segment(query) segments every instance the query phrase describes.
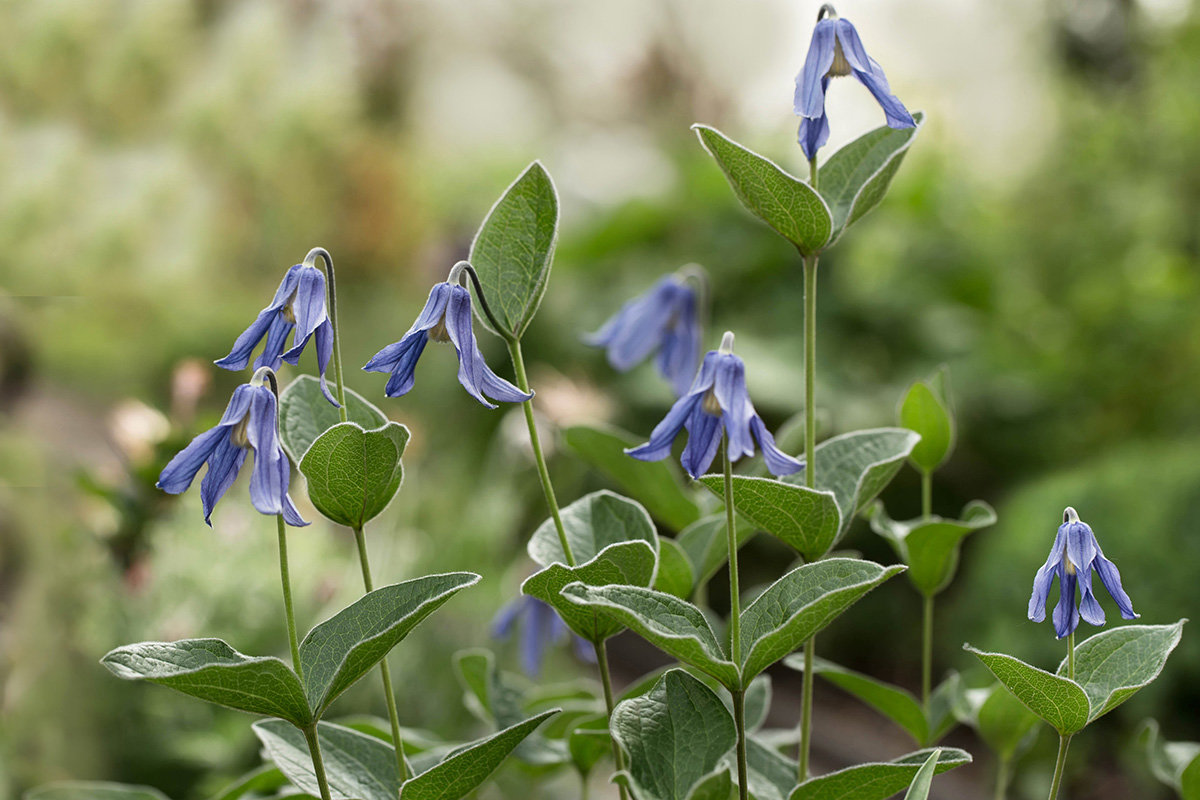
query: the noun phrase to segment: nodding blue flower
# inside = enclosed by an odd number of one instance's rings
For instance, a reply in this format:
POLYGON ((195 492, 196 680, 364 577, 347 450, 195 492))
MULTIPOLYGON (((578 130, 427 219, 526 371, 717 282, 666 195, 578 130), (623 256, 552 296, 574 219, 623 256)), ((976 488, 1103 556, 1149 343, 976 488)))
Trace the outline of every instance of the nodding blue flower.
MULTIPOLYGON (((522 668, 527 675, 535 678, 539 676, 547 648, 560 642, 570 631, 551 606, 532 596, 522 595, 509 602, 496 616, 492 623, 492 637, 505 640, 510 637, 516 624, 520 624, 520 649, 522 668)), ((577 657, 590 663, 595 663, 595 653, 581 637, 571 634, 573 649, 577 657)))
POLYGON ((1104 556, 1090 526, 1080 520, 1074 508, 1067 507, 1064 512, 1064 520, 1057 533, 1048 559, 1036 574, 1028 610, 1028 619, 1039 623, 1045 619, 1045 607, 1052 582, 1058 577, 1060 588, 1059 600, 1053 612, 1053 622, 1058 639, 1075 632, 1080 618, 1095 626, 1105 625, 1105 614, 1092 590, 1092 571, 1097 574, 1105 588, 1116 603, 1122 617, 1128 620, 1140 617, 1134 611, 1129 597, 1123 589, 1117 567, 1104 556), (1081 590, 1081 601, 1076 606, 1076 585, 1081 590))
POLYGON ((255 368, 267 367, 277 371, 283 361, 295 366, 307 342, 315 336, 320 386, 325 398, 335 406, 339 406, 327 387, 325 374, 333 350, 333 328, 326 309, 326 287, 324 273, 314 265, 308 262, 295 265, 287 271, 271 303, 259 313, 256 319, 236 340, 229 354, 214 363, 228 370, 241 370, 247 366, 251 353, 265 336, 266 343, 254 363, 255 368), (294 331, 292 348, 285 350, 287 336, 294 331))
POLYGON ((302 519, 288 494, 291 467, 278 438, 276 394, 265 382, 269 368, 263 367, 257 370, 251 382, 237 386, 219 424, 197 436, 167 464, 160 475, 155 486, 171 494, 180 494, 189 488, 201 466, 209 465, 200 489, 205 522, 211 527, 210 517, 214 507, 235 480, 249 452, 253 450, 255 458, 249 487, 252 503, 259 512, 270 515, 281 514, 287 523, 296 527, 310 524, 302 519))
POLYGON ((726 331, 719 350, 707 352, 690 390, 675 403, 664 418, 654 429, 647 443, 624 452, 642 461, 657 461, 669 456, 674 439, 686 427, 689 440, 681 456, 681 464, 694 479, 709 469, 725 433, 730 461, 753 455, 755 439, 761 448, 766 466, 777 477, 802 470, 803 463, 778 449, 772 436, 756 412, 747 391, 744 362, 732 353, 734 334, 726 331))
POLYGON ((422 312, 401 340, 382 349, 362 368, 366 371, 392 373, 385 387, 385 396, 398 397, 410 392, 415 382, 414 372, 417 362, 429 340, 453 343, 459 360, 458 380, 471 396, 489 408, 497 408, 485 396, 501 402, 523 402, 534 397, 496 375, 487 365, 477 346, 472 324, 472 301, 469 291, 457 283, 458 277, 467 266, 466 262, 459 262, 451 271, 447 281, 434 285, 422 312))
POLYGON ((701 348, 701 330, 698 317, 698 292, 687 281, 688 276, 681 272, 663 277, 649 292, 629 301, 596 332, 584 338, 588 345, 606 347, 609 364, 618 371, 628 371, 657 349, 657 368, 661 375, 670 382, 677 397, 685 394, 694 376, 701 348))
POLYGON ((847 20, 838 18, 830 5, 823 5, 815 28, 804 65, 795 80, 794 111, 803 118, 799 126, 798 139, 805 156, 811 160, 828 139, 830 129, 825 110, 825 95, 831 78, 853 74, 873 95, 885 112, 887 125, 893 128, 915 127, 915 121, 899 99, 892 93, 882 68, 868 55, 854 26, 847 20), (822 18, 827 12, 830 18, 822 18))

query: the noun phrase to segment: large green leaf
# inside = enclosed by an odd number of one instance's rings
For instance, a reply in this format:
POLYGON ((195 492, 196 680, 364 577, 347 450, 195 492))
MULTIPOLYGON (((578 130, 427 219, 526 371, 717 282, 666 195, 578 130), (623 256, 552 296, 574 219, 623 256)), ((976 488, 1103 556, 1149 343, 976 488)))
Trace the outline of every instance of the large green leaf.
POLYGON ((962 702, 955 712, 961 720, 976 730, 987 745, 1001 761, 1010 762, 1030 747, 1036 737, 1038 717, 999 683, 983 688, 963 691, 962 702))
POLYGON ((746 689, 744 712, 747 731, 753 732, 762 727, 765 723, 770 710, 773 692, 770 675, 764 673, 754 678, 746 689))
MULTIPOLYGON (((343 726, 321 721, 317 729, 322 759, 332 800, 394 800, 401 784, 395 752, 391 745, 379 739, 343 726)), ((262 744, 265 754, 297 788, 310 795, 321 796, 305 734, 299 729, 278 721, 260 721, 252 728, 262 744)))
MULTIPOLYGON (((767 478, 734 476, 732 480, 733 501, 736 511, 762 529, 794 548, 807 560, 813 561, 827 554, 837 536, 841 525, 840 513, 833 492, 826 490, 816 490, 767 478)), ((724 500, 724 475, 711 474, 700 477, 700 482, 724 500)))
POLYGON ((904 800, 927 800, 941 751, 940 749, 935 749, 917 772, 905 795, 904 800))
POLYGON ((910 459, 919 470, 928 473, 932 472, 944 462, 951 452, 954 440, 954 421, 947 402, 928 383, 916 382, 910 388, 902 402, 899 411, 900 425, 919 434, 922 440, 913 448, 910 459))
MULTIPOLYGON (((693 570, 695 584, 699 585, 707 582, 724 566, 728 559, 728 549, 725 511, 720 513, 704 517, 686 528, 676 537, 676 541, 686 554, 693 570)), ((753 524, 747 523, 739 518, 735 518, 736 540, 739 549, 753 536, 756 530, 753 524)))
MULTIPOLYGON (((279 425, 282 444, 293 462, 298 464, 312 443, 324 432, 341 421, 339 410, 333 407, 324 397, 317 379, 309 375, 302 375, 291 382, 283 391, 280 398, 279 425)), ((388 416, 356 392, 345 388, 347 419, 368 430, 379 428, 388 422, 388 416)))
MULTIPOLYGON (((470 250, 469 261, 476 271, 487 302, 504 329, 495 332, 506 338, 520 338, 532 319, 545 292, 557 236, 558 220, 558 198, 553 181, 540 162, 535 161, 510 185, 492 208, 476 234, 470 250)), ((493 325, 476 302, 475 313, 482 324, 492 330, 493 325)))
MULTIPOLYGON (((813 665, 814 673, 853 695, 883 714, 903 729, 920 745, 925 745, 929 737, 928 724, 920 702, 909 692, 893 685, 816 657, 813 665)), ((798 654, 785 658, 785 665, 798 671, 804 671, 804 658, 798 654)))
POLYGON ((409 437, 409 430, 399 423, 389 422, 376 430, 365 430, 355 422, 336 424, 316 439, 305 453, 299 465, 300 472, 306 476, 309 497, 320 512, 332 521, 353 528, 358 528, 384 510, 400 488, 403 473, 401 459, 409 437))
POLYGON ((889 541, 898 556, 909 568, 907 576, 917 590, 927 596, 933 596, 945 589, 953 579, 958 564, 962 540, 971 533, 996 523, 996 513, 989 504, 977 500, 966 504, 959 520, 950 520, 935 516, 918 518, 907 521, 892 520, 887 514, 882 502, 877 501, 867 514, 872 530, 889 541))
POLYGON ((152 787, 100 781, 60 781, 41 785, 27 791, 24 795, 24 800, 169 800, 164 794, 152 787))
MULTIPOLYGON (((657 559, 658 539, 651 517, 640 504, 610 491, 602 490, 585 496, 561 509, 560 516, 576 564, 581 565, 591 560, 607 547, 616 543, 641 540, 650 544, 657 559)), ((543 568, 553 563, 567 564, 553 519, 547 519, 536 529, 527 546, 530 557, 543 568)))
POLYGON ((612 427, 573 426, 565 429, 562 434, 566 445, 584 460, 607 474, 629 495, 642 503, 650 514, 672 530, 681 531, 700 517, 700 511, 690 492, 686 489, 679 466, 671 459, 653 462, 640 461, 625 454, 625 449, 636 446, 643 441, 634 435, 612 427))
POLYGON ((1071 735, 1085 727, 1089 719, 1089 701, 1087 695, 1078 683, 1034 667, 1006 654, 983 652, 964 644, 965 649, 977 656, 1012 694, 1043 720, 1052 726, 1061 735, 1071 735))
POLYGON ((828 246, 833 244, 848 227, 876 206, 883 198, 908 149, 918 132, 923 121, 923 114, 919 112, 913 115, 918 127, 895 129, 885 126, 873 130, 853 141, 832 155, 819 171, 819 184, 821 193, 831 209, 833 220, 833 233, 828 246))
POLYGON ((660 538, 659 567, 652 588, 685 599, 691 596, 695 584, 694 571, 687 554, 675 539, 660 538))
MULTIPOLYGON (((1075 682, 1083 687, 1089 703, 1088 723, 1106 714, 1156 678, 1161 672, 1168 657, 1180 641, 1184 619, 1172 625, 1131 625, 1113 628, 1094 635, 1075 646, 1075 682)), ((1067 662, 1065 658, 1058 671, 1060 677, 1067 672, 1067 662)))
POLYGON ((910 785, 922 766, 933 752, 939 752, 935 773, 939 774, 972 761, 970 753, 954 748, 938 748, 917 751, 889 762, 870 763, 853 766, 836 772, 810 779, 796 788, 791 795, 790 800, 884 800, 904 790, 910 785))
POLYGON ((613 737, 629 757, 629 784, 637 800, 687 800, 695 786, 708 776, 736 745, 737 735, 732 717, 718 696, 702 682, 679 668, 665 673, 645 695, 621 702, 612 712, 611 729, 613 737))
POLYGON ((305 691, 318 719, 333 700, 373 667, 418 624, 461 590, 477 582, 481 577, 468 571, 423 577, 376 589, 312 629, 299 646, 305 691))
POLYGON ((1151 770, 1157 779, 1176 790, 1184 800, 1200 800, 1200 742, 1171 742, 1160 739, 1158 722, 1151 719, 1147 720, 1139 737, 1144 745, 1151 770))
POLYGON ((300 680, 294 672, 278 658, 245 656, 220 639, 192 639, 173 642, 144 642, 115 648, 100 660, 114 674, 125 680, 148 680, 213 703, 252 713, 281 718, 300 726, 308 724, 313 717, 300 680))
POLYGON ((718 163, 739 200, 745 207, 795 246, 804 255, 820 251, 829 240, 833 227, 833 218, 825 200, 808 184, 790 175, 772 161, 734 142, 715 129, 704 125, 693 125, 702 144, 718 163))

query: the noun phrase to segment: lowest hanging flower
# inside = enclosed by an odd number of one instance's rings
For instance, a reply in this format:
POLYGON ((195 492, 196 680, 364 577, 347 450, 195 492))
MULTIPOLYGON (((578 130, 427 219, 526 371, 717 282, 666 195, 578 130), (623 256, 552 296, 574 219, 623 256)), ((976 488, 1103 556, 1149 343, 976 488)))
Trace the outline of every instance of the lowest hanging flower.
POLYGON ((270 515, 281 514, 287 523, 296 527, 310 524, 302 519, 288 494, 291 467, 279 441, 277 425, 277 399, 273 389, 265 385, 270 368, 260 367, 250 382, 236 388, 220 422, 213 428, 197 436, 166 465, 155 486, 171 494, 180 494, 190 486, 201 466, 209 465, 200 489, 205 522, 211 526, 210 518, 214 507, 235 480, 249 452, 254 451, 255 459, 249 487, 252 503, 259 512, 270 515))
POLYGON ((1093 592, 1092 585, 1093 569, 1116 604, 1122 617, 1127 620, 1137 618, 1130 599, 1122 587, 1119 572, 1115 564, 1105 557, 1090 526, 1080 520, 1074 508, 1068 506, 1064 512, 1064 520, 1057 533, 1048 559, 1036 574, 1028 610, 1028 619, 1039 623, 1045 619, 1045 607, 1051 587, 1057 576, 1060 589, 1059 600, 1053 612, 1053 623, 1059 640, 1074 632, 1081 617, 1092 625, 1099 626, 1105 624, 1105 614, 1093 592), (1081 592, 1081 600, 1076 604, 1076 586, 1081 592))
POLYGON ((732 462, 743 456, 753 456, 755 439, 761 448, 768 471, 777 476, 791 474, 802 469, 803 463, 778 449, 772 436, 754 409, 746 388, 744 362, 732 352, 734 338, 732 332, 725 332, 720 349, 706 354, 690 390, 675 403, 664 418, 654 429, 647 444, 625 451, 632 457, 645 461, 656 461, 668 457, 675 438, 685 427, 688 432, 688 441, 681 458, 682 466, 694 479, 706 472, 715 457, 723 435, 727 438, 729 458, 732 462))

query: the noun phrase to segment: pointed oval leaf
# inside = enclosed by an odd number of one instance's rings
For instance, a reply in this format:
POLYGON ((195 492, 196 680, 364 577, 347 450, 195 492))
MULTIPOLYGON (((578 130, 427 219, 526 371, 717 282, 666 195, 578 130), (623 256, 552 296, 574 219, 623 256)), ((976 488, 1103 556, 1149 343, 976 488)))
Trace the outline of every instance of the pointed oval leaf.
POLYGON ((767 674, 761 674, 752 680, 746 690, 744 712, 747 731, 754 732, 764 725, 770 710, 773 695, 771 677, 767 674))
POLYGON ((749 792, 757 800, 786 800, 795 786, 798 766, 796 762, 788 758, 775 749, 750 736, 747 740, 747 764, 749 792))
POLYGON ((153 787, 100 781, 58 781, 38 786, 27 791, 24 795, 24 800, 169 800, 165 795, 153 787))
MULTIPOLYGON (((677 536, 676 541, 686 554, 692 567, 695 585, 706 583, 725 565, 728 559, 728 549, 725 514, 723 510, 719 513, 704 517, 686 528, 677 536)), ((751 539, 757 530, 753 524, 747 522, 739 517, 735 517, 737 547, 740 548, 751 539)))
POLYGON ((711 689, 683 670, 674 669, 665 673, 645 695, 621 702, 612 712, 611 729, 613 737, 629 757, 630 784, 638 800, 687 800, 694 788, 712 772, 737 744, 737 735, 732 717, 720 699, 711 689))
MULTIPOLYGON (((1106 714, 1156 678, 1161 672, 1168 657, 1180 641, 1183 624, 1188 620, 1184 619, 1172 625, 1130 625, 1113 628, 1096 634, 1075 646, 1075 682, 1082 686, 1089 703, 1088 723, 1106 714)), ((1065 658, 1058 671, 1059 676, 1066 674, 1067 664, 1065 658)))
POLYGON ((1052 726, 1061 735, 1071 735, 1085 727, 1088 722, 1089 703, 1087 695, 1081 686, 1075 682, 1032 666, 1006 654, 983 652, 964 644, 964 649, 976 655, 1012 694, 1043 720, 1052 726))
POLYGON ((947 406, 928 384, 916 381, 910 388, 900 406, 899 421, 901 426, 915 432, 921 436, 921 441, 917 443, 909 457, 914 466, 926 473, 931 473, 947 459, 953 446, 954 436, 953 419, 947 406))
POLYGON ((653 588, 658 591, 673 595, 685 600, 691 596, 695 583, 693 569, 686 553, 681 546, 673 539, 660 538, 659 565, 653 588))
POLYGON ((987 689, 975 717, 974 726, 988 746, 1000 759, 1011 760, 1033 744, 1033 737, 1029 734, 1036 729, 1038 717, 1001 685, 994 685, 987 689))
MULTIPOLYGON (((658 540, 653 523, 645 509, 639 503, 610 491, 602 490, 585 496, 560 510, 560 516, 576 565, 583 564, 594 558, 605 548, 615 543, 641 540, 649 543, 657 558, 658 540)), ((547 519, 536 530, 528 543, 527 550, 531 558, 543 568, 555 563, 567 564, 553 519, 547 519)))
MULTIPOLYGON (((279 425, 282 444, 292 461, 299 464, 309 447, 321 434, 341 421, 340 412, 327 401, 321 391, 319 381, 311 375, 301 375, 290 383, 280 395, 279 425)), ((347 419, 368 430, 379 428, 388 422, 388 416, 356 392, 345 388, 347 419)))
POLYGON ((962 540, 975 531, 994 525, 997 518, 994 510, 989 504, 979 500, 970 502, 963 510, 959 520, 950 520, 935 516, 918 518, 907 521, 892 520, 887 514, 882 502, 877 501, 868 513, 868 519, 873 531, 888 540, 900 559, 909 566, 907 576, 917 590, 927 596, 933 596, 945 589, 953 579, 958 564, 962 540))
MULTIPOLYGON (((738 513, 762 529, 794 548, 808 561, 817 560, 831 549, 841 526, 840 512, 833 492, 828 490, 818 490, 767 478, 734 476, 732 482, 734 507, 738 513)), ((724 501, 724 475, 703 475, 699 481, 724 501)))
POLYGON ((946 735, 959 723, 954 710, 964 691, 959 674, 952 670, 943 681, 934 688, 930 695, 927 719, 929 732, 927 740, 921 744, 930 746, 935 744, 946 735))
MULTIPOLYGON (((400 781, 395 752, 391 745, 379 739, 346 727, 322 721, 317 726, 320 749, 332 800, 395 800, 400 781)), ((298 789, 317 798, 321 795, 305 734, 295 727, 276 721, 259 721, 252 728, 262 744, 265 754, 298 789)))
MULTIPOLYGON (((850 670, 823 659, 815 658, 813 666, 813 672, 861 700, 890 719, 908 733, 918 745, 924 745, 928 738, 928 725, 920 702, 908 691, 858 672, 850 670)), ((785 665, 800 672, 804 671, 804 658, 800 655, 792 655, 785 659, 785 665)))
MULTIPOLYGON (((493 331, 505 338, 520 338, 534 316, 546 289, 558 230, 558 198, 553 181, 540 162, 535 161, 508 187, 489 212, 477 233, 470 249, 469 261, 476 271, 487 302, 505 330, 493 331)), ((494 329, 477 302, 474 307, 476 317, 490 330, 494 329)))
POLYGON ((903 800, 927 800, 941 751, 940 749, 935 749, 920 768, 914 777, 903 800))
POLYGON ((825 200, 808 184, 789 174, 772 161, 734 142, 715 129, 704 125, 693 125, 703 146, 717 162, 741 203, 749 210, 795 246, 804 255, 820 251, 829 240, 833 227, 833 218, 825 200))
POLYGON ((147 680, 216 704, 252 713, 281 718, 300 726, 308 724, 313 717, 299 679, 293 671, 278 658, 245 656, 220 639, 191 639, 172 642, 144 642, 115 648, 100 660, 114 675, 126 680, 147 680))
POLYGON ((401 458, 409 438, 409 430, 403 425, 391 421, 374 430, 365 430, 353 421, 335 425, 319 436, 306 451, 298 467, 306 478, 309 497, 320 512, 333 522, 353 528, 359 528, 384 510, 399 490, 403 475, 401 458))
POLYGON ((705 777, 695 785, 687 800, 732 800, 734 787, 733 777, 729 768, 724 766, 719 766, 717 770, 705 777))
POLYGON ((468 571, 423 577, 376 589, 312 629, 299 647, 305 691, 318 719, 333 700, 373 667, 418 624, 461 590, 478 582, 481 576, 468 571))
MULTIPOLYGON (((862 764, 808 780, 793 791, 789 800, 885 800, 906 789, 910 785, 920 769, 934 751, 926 749, 911 753, 889 762, 862 764)), ((940 753, 934 772, 938 774, 972 762, 971 754, 956 748, 936 748, 940 753)))
POLYGON ((822 629, 870 590, 904 570, 903 566, 884 567, 873 562, 847 558, 831 558, 800 566, 785 575, 769 587, 741 613, 742 678, 747 681, 772 664, 786 656, 822 629))

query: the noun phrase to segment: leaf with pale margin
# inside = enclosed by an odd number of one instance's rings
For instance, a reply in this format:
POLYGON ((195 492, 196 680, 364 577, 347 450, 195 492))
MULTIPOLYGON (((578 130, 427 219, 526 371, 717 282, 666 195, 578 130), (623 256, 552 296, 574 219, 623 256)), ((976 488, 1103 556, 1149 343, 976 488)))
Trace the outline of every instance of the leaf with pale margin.
MULTIPOLYGON (((323 763, 332 800, 394 800, 401 783, 394 749, 391 745, 379 739, 339 725, 322 721, 317 724, 317 731, 323 763)), ((320 789, 313 767, 312 759, 304 733, 295 727, 276 721, 260 721, 251 727, 263 746, 264 753, 298 789, 311 795, 320 796, 320 789)))
POLYGON ((654 580, 653 589, 685 599, 691 596, 695 584, 692 564, 682 546, 673 539, 660 538, 660 544, 658 572, 654 580))
POLYGON ((653 462, 646 462, 631 458, 625 453, 626 449, 641 444, 643 440, 630 433, 609 426, 597 427, 580 425, 566 428, 563 432, 563 439, 567 446, 589 464, 607 474, 629 495, 644 505, 648 512, 671 530, 680 531, 700 518, 700 511, 691 492, 686 489, 681 470, 676 462, 669 459, 653 462))
POLYGON ((819 170, 820 191, 830 208, 833 220, 833 232, 827 247, 836 242, 848 227, 875 207, 882 200, 908 149, 920 129, 924 116, 920 111, 913 115, 918 126, 912 128, 898 129, 883 126, 865 134, 834 153, 819 170))
POLYGON ((367 431, 352 421, 335 425, 316 439, 306 452, 298 467, 306 478, 309 497, 319 512, 336 523, 358 529, 384 510, 399 490, 403 474, 401 458, 409 438, 409 430, 399 423, 389 422, 381 428, 367 431))
MULTIPOLYGON (((728 549, 725 512, 702 518, 685 529, 676 537, 676 541, 685 552, 692 567, 696 586, 705 583, 724 566, 728 559, 728 549)), ((755 526, 735 517, 737 547, 740 549, 756 532, 755 526)))
POLYGON ((909 459, 917 469, 930 474, 948 458, 954 443, 954 421, 948 407, 929 384, 922 382, 915 382, 902 401, 899 411, 899 422, 901 426, 915 432, 921 436, 921 441, 914 447, 909 459))
POLYGON ((745 682, 790 653, 822 629, 870 590, 904 570, 900 565, 885 567, 870 561, 844 558, 831 558, 797 567, 771 585, 741 612, 742 678, 745 682))
POLYGON ((773 748, 750 736, 747 740, 747 764, 749 792, 757 800, 786 800, 796 785, 797 763, 783 755, 773 748))
MULTIPOLYGON (((1113 628, 1094 635, 1075 646, 1075 682, 1083 687, 1089 702, 1088 723, 1092 722, 1118 706, 1139 690, 1154 680, 1161 672, 1169 655, 1179 643, 1186 618, 1172 625, 1130 625, 1113 628)), ((1060 676, 1065 675, 1068 663, 1065 658, 1057 671, 1060 676)))
POLYGON ((715 769, 738 742, 733 718, 718 696, 700 681, 683 670, 673 669, 664 674, 647 694, 622 702, 613 710, 611 722, 612 736, 629 757, 630 786, 638 800, 686 800, 695 786, 715 769))
POLYGON ((976 655, 1012 694, 1043 720, 1049 724, 1061 735, 1071 735, 1085 727, 1088 722, 1089 704, 1087 695, 1079 684, 1066 678, 1055 675, 1030 665, 1006 654, 983 652, 964 644, 964 649, 976 655))
POLYGON ((961 721, 975 729, 986 744, 1001 761, 1010 761, 1030 747, 1035 739, 1039 718, 1005 688, 998 683, 985 688, 965 690, 962 694, 961 703, 955 712, 961 721))
POLYGON ((400 788, 399 800, 459 800, 474 791, 492 774, 516 747, 540 725, 559 711, 554 708, 464 746, 427 771, 405 782, 400 788))
MULTIPOLYGON (((734 508, 739 514, 798 551, 806 560, 813 561, 826 554, 837 537, 841 524, 840 512, 832 491, 818 490, 766 478, 734 476, 732 482, 734 508)), ((724 501, 724 476, 719 474, 702 475, 699 481, 724 501)))
POLYGON ((461 590, 478 582, 481 576, 468 571, 423 577, 376 589, 310 631, 299 647, 305 691, 318 719, 334 699, 371 669, 418 624, 461 590))
POLYGON ((1159 733, 1159 726, 1156 720, 1150 719, 1145 722, 1142 730, 1139 734, 1139 741, 1144 745, 1152 773, 1161 782, 1175 789, 1186 800, 1200 800, 1200 742, 1173 742, 1162 740, 1159 733))
MULTIPOLYGON (((341 422, 340 412, 328 402, 321 391, 319 381, 311 375, 302 375, 291 382, 281 393, 279 404, 279 426, 282 445, 293 462, 298 464, 312 443, 325 431, 341 422)), ((356 392, 345 388, 347 419, 368 430, 377 429, 389 421, 384 413, 356 392)))
POLYGON ((754 732, 764 725, 770 710, 773 693, 771 679, 768 674, 761 674, 753 679, 747 689, 745 697, 744 713, 747 731, 754 732))
POLYGON ((935 744, 953 729, 958 723, 955 713, 955 706, 963 691, 960 675, 956 672, 951 670, 946 678, 930 692, 928 716, 929 735, 927 741, 921 744, 928 746, 935 744))
POLYGON ((795 246, 804 255, 819 252, 829 240, 833 227, 833 218, 825 200, 808 184, 792 176, 770 160, 734 142, 715 129, 704 125, 693 125, 701 143, 717 162, 741 203, 749 210, 795 246))
POLYGON ((905 795, 904 800, 927 800, 941 751, 940 749, 935 749, 917 772, 905 795))
POLYGON ((616 586, 590 587, 577 582, 562 589, 563 596, 580 604, 600 608, 666 653, 709 674, 728 688, 737 688, 740 682, 739 669, 729 659, 722 644, 717 639, 706 617, 699 608, 674 596, 639 587, 616 586))
MULTIPOLYGON (((856 697, 887 717, 907 732, 918 745, 925 745, 929 736, 928 725, 920 702, 908 691, 858 672, 853 671, 823 659, 815 658, 813 665, 814 673, 856 697)), ((802 655, 796 654, 785 659, 785 665, 800 672, 804 671, 804 660, 802 655)))
POLYGON ((796 788, 792 793, 789 800, 885 800, 906 789, 910 785, 921 767, 935 750, 940 752, 935 771, 936 775, 972 762, 971 754, 957 748, 938 748, 916 751, 889 762, 882 762, 862 764, 810 779, 796 788))
POLYGON ((545 292, 557 237, 559 208, 557 194, 553 181, 540 162, 535 161, 509 186, 493 206, 476 234, 470 250, 469 261, 476 271, 487 302, 504 330, 496 331, 477 301, 474 307, 475 314, 484 326, 505 338, 520 338, 534 316, 545 292))
MULTIPOLYGON (((605 548, 615 543, 642 540, 648 542, 657 556, 658 540, 652 520, 644 508, 635 501, 607 490, 602 490, 582 497, 560 510, 560 517, 576 564, 583 564, 594 558, 605 548)), ((567 564, 553 519, 547 519, 535 531, 528 543, 527 550, 531 558, 543 568, 553 563, 567 564)))
POLYGON ((153 787, 100 781, 57 781, 32 788, 24 794, 24 800, 169 800, 165 795, 153 787))
POLYGON ((987 502, 975 500, 967 504, 957 520, 934 516, 902 521, 890 519, 881 501, 877 501, 866 515, 873 531, 887 540, 900 559, 909 566, 907 576, 915 588, 925 596, 932 597, 945 589, 953 579, 959 559, 962 540, 971 533, 996 524, 996 512, 987 502))
POLYGON ((308 724, 313 717, 299 678, 279 658, 246 656, 219 639, 190 639, 173 642, 146 642, 122 646, 111 651, 100 660, 117 677, 127 680, 147 680, 213 703, 248 712, 281 718, 300 726, 308 724))

